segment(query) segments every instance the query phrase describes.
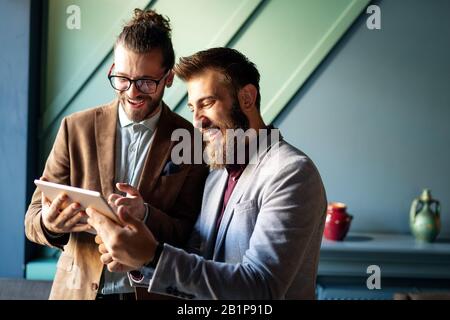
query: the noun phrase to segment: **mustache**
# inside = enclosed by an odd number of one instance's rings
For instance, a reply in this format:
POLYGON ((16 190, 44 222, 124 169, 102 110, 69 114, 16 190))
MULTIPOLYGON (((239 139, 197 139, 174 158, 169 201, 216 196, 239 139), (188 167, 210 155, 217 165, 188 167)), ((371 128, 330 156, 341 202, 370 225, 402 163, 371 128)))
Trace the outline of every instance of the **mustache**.
POLYGON ((211 130, 221 130, 220 126, 214 125, 208 125, 210 126, 203 127, 199 127, 200 132, 203 132, 201 133, 211 130))
POLYGON ((149 101, 153 99, 150 96, 146 95, 141 95, 137 96, 134 98, 129 97, 125 92, 118 94, 120 99, 125 100, 129 99, 132 100, 145 100, 149 101))

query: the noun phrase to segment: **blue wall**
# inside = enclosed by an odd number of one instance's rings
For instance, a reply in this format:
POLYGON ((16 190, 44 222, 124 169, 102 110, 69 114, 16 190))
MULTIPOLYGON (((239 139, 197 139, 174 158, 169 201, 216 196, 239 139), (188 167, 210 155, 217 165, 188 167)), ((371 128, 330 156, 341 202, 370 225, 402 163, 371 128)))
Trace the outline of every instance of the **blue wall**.
MULTIPOLYGON (((382 9, 382 31, 371 31, 366 28, 366 14, 360 18, 302 88, 274 123, 280 127, 285 138, 307 153, 313 158, 322 174, 330 201, 343 201, 349 205, 349 211, 355 216, 352 231, 408 232, 408 212, 411 200, 418 195, 423 187, 429 187, 442 204, 443 236, 450 236, 450 127, 447 123, 450 118, 450 58, 450 0, 404 0, 388 1, 375 1, 382 9)), ((0 43, 5 44, 0 51, 0 110, 3 115, 0 119, 0 180, 0 277, 23 277, 24 247, 23 220, 28 200, 27 188, 31 182, 30 163, 35 163, 32 156, 33 144, 27 144, 30 120, 35 118, 37 111, 33 107, 28 111, 30 0, 0 0, 0 43)))
POLYGON ((355 216, 352 231, 409 232, 408 213, 411 201, 425 187, 431 188, 433 196, 441 200, 443 229, 441 236, 450 236, 450 18, 450 0, 402 0, 388 1, 373 1, 380 6, 382 15, 382 30, 368 30, 366 26, 367 15, 363 15, 348 32, 275 122, 280 127, 285 138, 311 156, 318 166, 324 181, 330 201, 341 201, 348 204, 350 212, 355 216))
POLYGON ((28 91, 29 57, 29 40, 30 0, 0 0, 0 42, 2 46, 0 53, 0 108, 1 112, 0 123, 0 155, 1 159, 0 172, 0 277, 23 277, 23 269, 25 244, 24 235, 24 216, 27 204, 27 150, 28 120, 28 91))

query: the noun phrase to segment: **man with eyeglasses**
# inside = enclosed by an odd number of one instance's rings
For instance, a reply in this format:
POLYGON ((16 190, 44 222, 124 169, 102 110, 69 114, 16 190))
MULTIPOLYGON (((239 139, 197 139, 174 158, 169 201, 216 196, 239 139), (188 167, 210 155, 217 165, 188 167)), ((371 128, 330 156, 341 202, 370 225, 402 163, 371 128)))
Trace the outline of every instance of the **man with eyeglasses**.
MULTIPOLYGON (((103 194, 114 209, 125 207, 134 213, 134 217, 144 222, 147 227, 164 242, 181 245, 187 240, 200 210, 204 181, 208 172, 205 166, 187 164, 175 165, 170 159, 171 151, 175 144, 171 139, 172 131, 182 128, 193 132, 193 127, 189 122, 172 112, 162 101, 165 88, 171 86, 174 75, 172 70, 175 58, 171 40, 171 30, 168 20, 151 10, 144 11, 136 9, 132 20, 125 25, 114 46, 114 62, 107 77, 117 94, 117 99, 103 106, 76 113, 64 118, 44 170, 42 179, 62 184, 98 191, 103 194)), ((112 273, 102 266, 96 243, 89 227, 86 223, 86 214, 77 203, 69 203, 63 193, 51 203, 36 189, 26 215, 25 222, 26 235, 33 242, 63 250, 58 262, 50 299, 94 299, 125 300, 139 298, 158 298, 158 295, 150 295, 145 291, 131 288, 126 272, 112 273)))

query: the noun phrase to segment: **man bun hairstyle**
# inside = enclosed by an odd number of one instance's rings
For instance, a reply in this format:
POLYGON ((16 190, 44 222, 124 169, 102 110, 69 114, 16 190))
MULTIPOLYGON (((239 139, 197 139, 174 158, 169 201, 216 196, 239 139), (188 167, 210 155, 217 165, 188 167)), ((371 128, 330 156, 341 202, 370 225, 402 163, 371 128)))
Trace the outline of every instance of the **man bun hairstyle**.
POLYGON ((175 61, 175 56, 171 39, 171 29, 169 19, 149 9, 145 10, 135 9, 133 17, 123 28, 116 41, 114 48, 115 48, 119 45, 123 45, 127 49, 139 54, 144 54, 154 49, 161 49, 163 57, 163 67, 168 70, 173 68, 175 61))

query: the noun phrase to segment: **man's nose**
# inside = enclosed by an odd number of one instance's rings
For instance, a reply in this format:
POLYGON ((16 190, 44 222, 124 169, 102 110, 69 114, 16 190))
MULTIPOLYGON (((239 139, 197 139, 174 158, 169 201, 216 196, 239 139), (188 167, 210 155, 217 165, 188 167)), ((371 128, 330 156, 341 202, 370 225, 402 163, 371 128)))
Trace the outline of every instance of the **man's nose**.
POLYGON ((208 126, 210 122, 208 118, 204 116, 201 110, 198 109, 200 108, 194 108, 193 117, 193 119, 194 127, 199 128, 204 128, 208 126))
POLYGON ((193 122, 195 127, 200 127, 201 125, 201 112, 198 107, 194 107, 193 110, 193 122))
POLYGON ((130 87, 127 91, 127 95, 131 98, 135 98, 142 94, 140 92, 137 88, 135 82, 133 82, 130 87))

